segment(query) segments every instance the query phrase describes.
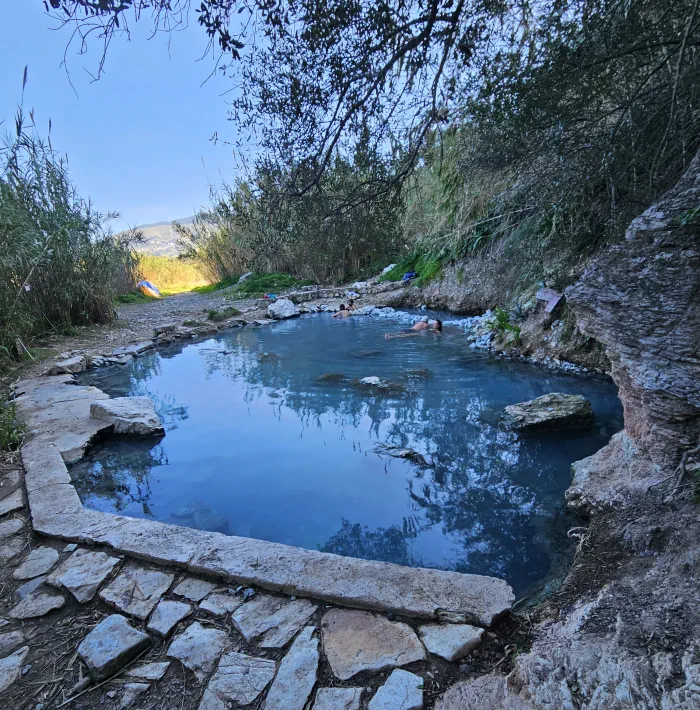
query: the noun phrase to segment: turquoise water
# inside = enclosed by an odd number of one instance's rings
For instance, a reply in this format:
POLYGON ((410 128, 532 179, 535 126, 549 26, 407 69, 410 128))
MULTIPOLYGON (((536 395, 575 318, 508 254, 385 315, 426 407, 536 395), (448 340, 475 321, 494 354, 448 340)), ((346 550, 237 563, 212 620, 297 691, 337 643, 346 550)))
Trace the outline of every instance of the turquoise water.
POLYGON ((558 374, 529 364, 501 359, 470 350, 459 332, 385 341, 384 333, 403 327, 400 323, 357 317, 339 321, 320 313, 259 328, 248 327, 199 342, 181 343, 143 356, 127 367, 103 369, 82 379, 115 396, 148 395, 154 399, 167 431, 164 438, 113 441, 97 447, 70 472, 84 504, 91 508, 348 555, 505 577, 519 594, 546 575, 561 549, 567 526, 562 497, 570 482, 570 463, 598 451, 622 425, 622 412, 615 387, 603 379, 558 374), (498 428, 497 417, 504 406, 554 391, 585 394, 598 418, 594 430, 522 438, 498 428), (425 456, 428 468, 375 451, 379 445, 410 447, 425 456), (386 393, 358 386, 357 378, 379 375, 395 385, 386 393))

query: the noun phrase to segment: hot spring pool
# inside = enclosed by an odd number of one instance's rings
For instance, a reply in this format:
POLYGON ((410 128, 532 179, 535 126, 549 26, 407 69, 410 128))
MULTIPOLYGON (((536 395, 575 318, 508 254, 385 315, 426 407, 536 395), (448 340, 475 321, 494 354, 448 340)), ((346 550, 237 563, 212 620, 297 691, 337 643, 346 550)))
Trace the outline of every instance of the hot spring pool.
POLYGON ((386 341, 382 335, 402 324, 362 317, 339 320, 322 313, 263 327, 230 331, 200 342, 174 345, 140 357, 127 367, 106 369, 81 378, 113 396, 148 395, 154 400, 167 430, 163 439, 115 440, 97 446, 70 473, 86 507, 358 557, 504 577, 519 595, 547 574, 565 539, 564 493, 570 482, 570 463, 598 451, 622 425, 622 411, 614 385, 602 379, 554 373, 525 363, 504 360, 469 350, 460 332, 386 341), (497 415, 504 406, 554 391, 583 394, 591 401, 598 422, 592 431, 521 437, 497 428, 497 415), (429 460, 429 469, 374 451, 380 444, 413 448, 429 460), (398 389, 387 394, 360 387, 352 380, 374 375, 393 381, 398 389))

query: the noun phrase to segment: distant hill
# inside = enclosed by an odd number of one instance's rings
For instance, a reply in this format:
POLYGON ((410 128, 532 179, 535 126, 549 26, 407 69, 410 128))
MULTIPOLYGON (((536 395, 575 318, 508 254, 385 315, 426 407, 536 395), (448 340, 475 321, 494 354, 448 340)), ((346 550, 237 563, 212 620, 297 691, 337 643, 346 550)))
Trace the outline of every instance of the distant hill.
MULTIPOLYGON (((156 223, 138 226, 136 229, 144 233, 144 242, 134 245, 135 251, 158 256, 167 256, 174 257, 179 255, 179 249, 177 244, 178 236, 172 225, 172 221, 165 221, 156 223)), ((184 225, 192 224, 194 220, 194 216, 173 220, 184 225)))

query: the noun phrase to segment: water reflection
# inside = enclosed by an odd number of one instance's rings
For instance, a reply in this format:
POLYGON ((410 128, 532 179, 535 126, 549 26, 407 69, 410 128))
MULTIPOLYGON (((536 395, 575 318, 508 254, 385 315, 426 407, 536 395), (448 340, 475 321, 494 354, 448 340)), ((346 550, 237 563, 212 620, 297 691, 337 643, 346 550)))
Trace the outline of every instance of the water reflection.
POLYGON ((248 328, 197 344, 181 344, 141 358, 128 368, 101 372, 88 379, 112 395, 141 394, 153 397, 168 431, 162 442, 114 443, 99 449, 71 472, 87 506, 360 557, 503 576, 520 592, 546 574, 556 550, 551 545, 562 538, 563 492, 569 484, 569 464, 599 449, 621 424, 621 410, 614 388, 606 382, 551 373, 523 364, 494 359, 468 351, 461 336, 386 342, 382 335, 392 324, 357 318, 339 323, 321 315, 258 329, 248 328), (599 427, 590 432, 521 439, 496 427, 491 412, 550 391, 583 393, 592 401, 599 427), (417 450, 428 462, 427 468, 375 452, 378 443, 417 450), (356 386, 358 379, 372 374, 402 387, 385 391, 356 386))

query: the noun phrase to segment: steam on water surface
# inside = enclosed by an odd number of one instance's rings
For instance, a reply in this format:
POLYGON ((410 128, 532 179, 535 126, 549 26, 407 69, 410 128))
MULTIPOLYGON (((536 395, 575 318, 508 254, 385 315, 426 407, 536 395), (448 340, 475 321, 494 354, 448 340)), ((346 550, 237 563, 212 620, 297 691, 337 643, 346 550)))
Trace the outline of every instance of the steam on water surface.
POLYGON ((547 574, 565 539, 564 492, 570 483, 570 463, 598 451, 622 425, 622 411, 614 385, 602 379, 560 374, 520 362, 504 360, 469 350, 460 331, 387 341, 382 336, 403 324, 357 317, 339 321, 321 313, 264 327, 231 331, 203 342, 180 344, 141 357, 128 367, 106 369, 82 378, 113 396, 148 395, 154 399, 167 431, 163 439, 113 441, 98 447, 71 472, 84 504, 91 508, 359 557, 505 577, 520 594, 547 574), (584 394, 592 403, 597 422, 593 430, 522 438, 498 428, 498 415, 504 406, 554 391, 584 394), (379 445, 410 447, 425 456, 430 468, 375 452, 379 445), (379 376, 396 385, 387 394, 359 386, 357 378, 379 376))

